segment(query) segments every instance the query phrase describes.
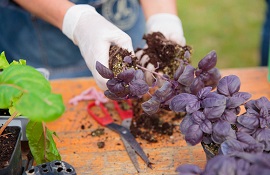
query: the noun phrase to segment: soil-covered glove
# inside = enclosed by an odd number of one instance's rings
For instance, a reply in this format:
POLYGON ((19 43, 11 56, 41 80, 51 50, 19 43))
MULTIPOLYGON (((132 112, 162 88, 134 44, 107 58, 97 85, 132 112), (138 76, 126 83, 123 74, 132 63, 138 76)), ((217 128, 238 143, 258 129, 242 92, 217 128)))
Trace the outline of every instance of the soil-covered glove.
POLYGON ((174 41, 182 46, 186 45, 186 41, 185 39, 181 21, 179 17, 175 15, 166 13, 159 13, 161 14, 157 14, 150 16, 146 23, 146 33, 159 32, 160 32, 168 39, 174 41))
MULTIPOLYGON (((186 46, 186 41, 185 39, 181 21, 178 16, 172 14, 164 13, 161 13, 150 16, 146 23, 146 33, 159 32, 160 32, 167 38, 165 39, 171 40, 182 46, 186 46)), ((155 67, 151 64, 144 65, 149 59, 147 55, 145 55, 141 60, 141 64, 145 66, 148 70, 155 71, 155 67)), ((149 85, 152 85, 154 78, 152 74, 153 73, 147 72, 145 74, 146 80, 149 85)), ((156 77, 157 79, 157 83, 160 87, 161 86, 163 82, 163 80, 156 77)), ((138 52, 135 54, 140 57, 139 55, 142 53, 138 52)), ((163 74, 163 71, 158 73, 163 74)))
POLYGON ((87 65, 91 71, 95 80, 97 84, 102 90, 106 90, 107 88, 106 84, 107 80, 100 76, 95 67, 96 65, 96 61, 98 61, 108 68, 109 50, 111 45, 117 45, 133 53, 133 50, 131 38, 124 32, 111 23, 103 17, 92 7, 88 5, 75 5, 68 9, 65 15, 62 28, 62 32, 74 42, 78 46, 83 57, 87 65))

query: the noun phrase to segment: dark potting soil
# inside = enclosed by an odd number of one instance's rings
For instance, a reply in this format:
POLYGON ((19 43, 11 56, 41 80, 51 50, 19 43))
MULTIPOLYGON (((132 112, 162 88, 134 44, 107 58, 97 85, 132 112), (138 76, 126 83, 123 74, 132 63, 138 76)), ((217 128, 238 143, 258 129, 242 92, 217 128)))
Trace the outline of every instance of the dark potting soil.
POLYGON ((0 116, 10 116, 9 111, 8 109, 0 109, 0 116))
POLYGON ((18 128, 11 127, 7 127, 4 131, 0 137, 0 169, 4 168, 9 165, 9 161, 12 155, 14 148, 16 144, 16 142, 20 132, 20 129, 18 128))

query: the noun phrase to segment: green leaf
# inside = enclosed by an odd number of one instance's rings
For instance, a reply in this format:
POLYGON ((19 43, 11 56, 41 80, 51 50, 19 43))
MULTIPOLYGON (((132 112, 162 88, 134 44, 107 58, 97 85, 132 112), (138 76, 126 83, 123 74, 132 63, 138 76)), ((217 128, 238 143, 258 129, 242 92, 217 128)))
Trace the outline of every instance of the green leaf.
POLYGON ((6 85, 8 84, 2 84, 0 81, 0 109, 7 109, 11 107, 14 100, 15 99, 21 96, 22 95, 22 91, 19 90, 19 89, 12 86, 6 85))
POLYGON ((43 126, 41 122, 37 122, 29 121, 26 128, 26 135, 28 139, 29 143, 29 146, 36 162, 36 164, 40 164, 53 161, 54 160, 61 160, 61 157, 54 141, 53 136, 55 133, 51 131, 45 126, 43 131, 43 126))
POLYGON ((65 111, 65 107, 63 103, 62 96, 58 94, 45 93, 41 93, 38 91, 34 91, 30 93, 24 93, 20 99, 14 103, 14 106, 16 110, 25 116, 27 116, 30 120, 42 122, 41 121, 49 122, 47 121, 52 121, 56 119, 61 116, 61 114, 65 111))
POLYGON ((10 65, 26 65, 26 60, 22 59, 19 59, 19 61, 13 60, 12 64, 11 62, 10 65))
POLYGON ((4 69, 10 66, 9 65, 9 64, 6 58, 4 51, 0 54, 0 69, 4 69))
POLYGON ((18 65, 14 64, 16 65, 12 65, 5 69, 4 70, 0 75, 0 85, 4 84, 7 85, 11 86, 11 85, 22 90, 29 91, 35 90, 46 91, 51 91, 50 83, 46 79, 42 74, 32 67, 31 66, 23 65, 18 65))
POLYGON ((50 83, 42 74, 32 67, 25 65, 16 65, 11 65, 3 71, 0 75, 0 108, 9 108, 13 107, 20 113, 25 116, 34 121, 51 121, 56 119, 61 116, 65 109, 61 95, 52 93, 50 83))

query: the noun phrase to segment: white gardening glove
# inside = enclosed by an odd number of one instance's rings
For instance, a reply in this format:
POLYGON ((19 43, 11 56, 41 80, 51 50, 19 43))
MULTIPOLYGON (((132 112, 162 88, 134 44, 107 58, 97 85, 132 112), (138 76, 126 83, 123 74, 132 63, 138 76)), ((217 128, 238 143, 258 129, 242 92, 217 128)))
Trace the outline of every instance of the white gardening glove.
POLYGON ((68 9, 65 15, 62 28, 62 32, 74 42, 78 46, 83 57, 87 65, 91 71, 95 80, 97 84, 102 90, 106 90, 107 88, 106 84, 107 80, 102 77, 96 70, 96 61, 98 61, 104 65, 104 66, 108 67, 109 49, 111 45, 117 45, 133 53, 134 53, 131 38, 125 33, 114 25, 108 21, 98 13, 96 12, 95 8, 88 5, 75 5, 68 9))
MULTIPOLYGON (((173 41, 182 46, 186 46, 186 41, 185 39, 181 21, 179 17, 175 15, 167 13, 161 13, 150 16, 146 23, 146 34, 154 32, 160 32, 164 35, 166 39, 173 41)), ((147 72, 145 73, 146 79, 148 84, 152 84, 153 80, 153 76, 151 73, 147 72)), ((141 59, 141 63, 144 64, 149 59, 147 55, 146 55, 141 59)), ((149 64, 145 67, 149 70, 154 71, 155 67, 151 64, 149 64)), ((162 80, 157 77, 158 85, 161 86, 163 82, 162 80)), ((164 73, 160 72, 158 73, 162 74, 164 73)))
POLYGON ((146 23, 146 33, 159 32, 160 32, 169 40, 175 41, 176 43, 181 45, 182 46, 186 45, 186 41, 185 39, 181 21, 179 17, 175 15, 167 13, 160 13, 158 14, 157 14, 150 16, 146 23))

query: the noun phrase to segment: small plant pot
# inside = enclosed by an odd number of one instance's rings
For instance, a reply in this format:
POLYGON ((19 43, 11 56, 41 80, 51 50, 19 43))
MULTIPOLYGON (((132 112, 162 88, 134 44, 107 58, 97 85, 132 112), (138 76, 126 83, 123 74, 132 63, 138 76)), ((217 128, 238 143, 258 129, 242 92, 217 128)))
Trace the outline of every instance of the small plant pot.
MULTIPOLYGON (((9 123, 8 127, 9 126, 19 126, 21 129, 22 134, 21 139, 23 141, 28 141, 27 137, 26 136, 26 125, 28 124, 29 120, 29 119, 23 116, 19 116, 15 118, 9 123)), ((10 116, 8 109, 0 109, 0 126, 4 124, 8 119, 10 116)))
POLYGON ((210 146, 202 142, 201 143, 201 144, 205 153, 207 161, 208 161, 216 155, 213 150, 210 146))
MULTIPOLYGON (((27 170, 31 168, 34 160, 31 152, 29 147, 28 140, 26 136, 26 125, 28 124, 29 120, 29 119, 23 116, 21 116, 14 118, 9 124, 8 126, 17 126, 21 128, 21 145, 22 159, 22 163, 24 170, 27 170)), ((4 124, 10 116, 10 115, 7 109, 0 109, 0 126, 4 124)))
POLYGON ((0 144, 1 151, 0 166, 0 174, 3 175, 21 175, 23 170, 22 166, 22 162, 21 143, 20 139, 21 137, 21 128, 17 126, 8 126, 4 131, 0 139, 1 139, 0 144), (7 155, 4 148, 8 148, 9 146, 13 149, 8 151, 7 150, 7 155), (9 142, 12 142, 12 145, 8 145, 9 142))

